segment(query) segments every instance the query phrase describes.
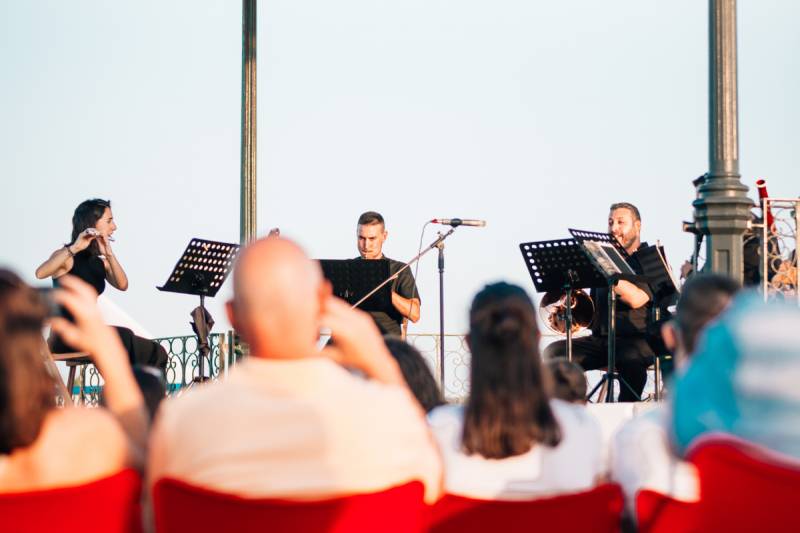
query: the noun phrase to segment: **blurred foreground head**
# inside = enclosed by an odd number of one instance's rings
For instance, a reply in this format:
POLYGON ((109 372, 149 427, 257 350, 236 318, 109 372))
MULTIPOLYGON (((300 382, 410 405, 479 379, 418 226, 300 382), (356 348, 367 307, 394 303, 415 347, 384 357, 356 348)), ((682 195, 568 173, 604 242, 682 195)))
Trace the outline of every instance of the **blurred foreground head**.
POLYGON ((561 438, 560 429, 551 410, 544 384, 542 365, 538 347, 539 337, 535 307, 526 292, 518 286, 501 282, 488 285, 475 296, 470 311, 470 326, 468 340, 471 353, 471 388, 465 411, 463 445, 467 452, 479 454, 487 458, 499 459, 524 453, 537 443, 556 446, 561 438))
POLYGON ((46 370, 44 359, 42 331, 47 313, 47 307, 36 291, 25 284, 16 274, 0 268, 0 454, 7 454, 17 448, 29 446, 38 438, 45 416, 55 405, 55 383, 46 370))
POLYGON ((700 273, 693 276, 684 284, 677 306, 675 318, 663 327, 662 332, 667 347, 672 350, 676 361, 679 365, 684 363, 696 349, 698 339, 706 326, 716 318, 724 311, 741 287, 739 283, 727 276, 711 273, 700 273))
POLYGON ((800 308, 794 303, 776 302, 764 303, 760 294, 748 292, 737 296, 715 322, 711 323, 700 337, 694 353, 684 372, 677 376, 673 389, 673 410, 676 442, 682 451, 697 437, 710 432, 725 432, 800 459, 800 395, 797 388, 800 383, 800 344, 797 339, 800 328, 800 308))
POLYGON ((239 256, 233 273, 234 295, 227 307, 230 322, 250 346, 252 356, 282 359, 307 357, 313 353, 319 332, 321 314, 324 301, 330 293, 330 286, 324 282, 319 265, 307 257, 300 247, 287 239, 272 237, 258 240, 247 246, 239 256))
POLYGON ((561 357, 557 357, 547 361, 546 365, 550 373, 550 377, 552 381, 552 396, 557 399, 572 403, 586 404, 587 382, 583 369, 575 363, 561 357))
POLYGON ((422 355, 416 348, 400 338, 390 336, 386 336, 384 340, 389 351, 398 364, 406 382, 417 400, 427 413, 445 403, 443 396, 429 367, 422 355))

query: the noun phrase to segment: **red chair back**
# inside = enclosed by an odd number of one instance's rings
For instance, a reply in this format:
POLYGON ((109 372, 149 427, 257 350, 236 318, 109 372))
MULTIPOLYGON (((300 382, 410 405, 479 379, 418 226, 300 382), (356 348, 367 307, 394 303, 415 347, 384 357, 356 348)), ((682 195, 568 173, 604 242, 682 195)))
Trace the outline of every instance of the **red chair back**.
POLYGON ((522 501, 497 501, 479 500, 453 495, 447 495, 431 508, 429 533, 475 533, 498 532, 509 533, 539 531, 591 531, 595 533, 611 533, 619 531, 623 499, 620 487, 614 484, 605 484, 586 492, 522 501))
POLYGON ((668 533, 697 531, 697 502, 689 502, 674 499, 667 495, 654 491, 645 489, 638 493, 636 499, 636 509, 638 528, 639 533, 668 533))
POLYGON ((84 533, 141 533, 141 478, 134 470, 123 470, 115 475, 83 485, 26 492, 0 494, 0 530, 12 532, 77 531, 84 533))
POLYGON ((710 436, 699 440, 689 452, 688 458, 697 468, 700 481, 699 525, 702 531, 768 531, 772 533, 784 531, 797 531, 797 513, 800 502, 800 463, 795 463, 754 445, 730 437, 710 436))
POLYGON ((361 532, 418 533, 423 530, 424 510, 422 483, 415 481, 380 492, 354 495, 319 501, 292 501, 263 498, 245 498, 201 488, 173 479, 161 479, 154 486, 153 495, 156 529, 157 533, 234 531, 238 533, 261 532, 294 532, 357 533, 361 532))

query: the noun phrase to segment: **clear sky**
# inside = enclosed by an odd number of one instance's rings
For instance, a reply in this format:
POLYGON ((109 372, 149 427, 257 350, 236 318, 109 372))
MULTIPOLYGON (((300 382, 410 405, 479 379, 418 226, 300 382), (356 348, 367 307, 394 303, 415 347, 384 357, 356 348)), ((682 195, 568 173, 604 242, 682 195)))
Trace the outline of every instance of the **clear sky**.
MULTIPOLYGON (((484 218, 487 228, 459 228, 446 247, 446 327, 451 333, 465 330, 467 308, 474 292, 487 282, 505 278, 534 291, 517 247, 523 241, 567 237, 569 227, 603 230, 609 203, 630 200, 642 209, 644 239, 662 241, 675 268, 690 254, 691 238, 680 231, 680 220, 691 218, 692 179, 707 170, 707 2, 699 0, 534 1, 528 0, 266 0, 259 2, 258 115, 259 232, 275 226, 301 243, 314 258, 355 257, 355 222, 361 211, 378 210, 386 216, 390 237, 384 251, 396 260, 415 255, 424 221, 436 217, 484 218)), ((36 266, 69 238, 71 211, 88 197, 111 198, 119 227, 115 249, 132 282, 126 294, 110 289, 107 294, 157 336, 188 334, 193 298, 157 292, 191 236, 236 242, 239 234, 239 187, 241 2, 216 0, 124 1, 0 0, 0 173, 6 193, 0 220, 3 235, 0 260, 32 281, 36 266)), ((740 170, 747 185, 764 176, 774 196, 800 195, 796 174, 800 161, 800 69, 798 64, 800 3, 789 0, 739 0, 740 170)), ((421 262, 419 274, 423 318, 412 331, 420 333, 438 330, 436 257, 432 253, 421 262)), ((227 326, 222 308, 230 284, 209 304, 220 331, 227 326)))

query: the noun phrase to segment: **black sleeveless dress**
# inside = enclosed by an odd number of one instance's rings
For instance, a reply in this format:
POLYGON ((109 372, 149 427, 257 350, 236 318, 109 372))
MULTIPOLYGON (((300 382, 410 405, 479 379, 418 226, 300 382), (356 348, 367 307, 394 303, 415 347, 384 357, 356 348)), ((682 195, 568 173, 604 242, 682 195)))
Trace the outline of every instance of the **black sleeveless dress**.
MULTIPOLYGON (((114 326, 128 354, 131 365, 136 366, 144 365, 157 367, 164 372, 166 368, 168 357, 165 349, 159 344, 151 340, 137 336, 128 328, 114 326)), ((104 292, 106 284, 106 274, 103 261, 89 250, 84 250, 74 255, 72 268, 68 273, 81 279, 92 286, 97 291, 98 295, 104 292)), ((51 352, 56 353, 67 353, 80 351, 68 345, 59 337, 54 335, 51 341, 51 352)), ((54 288, 59 286, 58 279, 54 278, 53 282, 54 288)), ((74 320, 72 316, 65 312, 65 317, 70 320, 74 320)))

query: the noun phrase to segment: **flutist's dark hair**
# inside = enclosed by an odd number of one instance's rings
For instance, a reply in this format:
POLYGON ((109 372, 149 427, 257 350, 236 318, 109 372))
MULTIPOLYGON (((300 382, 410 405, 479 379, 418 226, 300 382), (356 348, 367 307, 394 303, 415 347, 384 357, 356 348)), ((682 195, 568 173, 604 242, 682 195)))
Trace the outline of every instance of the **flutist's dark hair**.
MULTIPOLYGON (((106 208, 111 208, 111 200, 89 199, 80 203, 75 210, 72 219, 72 231, 70 243, 74 243, 80 233, 89 228, 94 228, 103 215, 106 208)), ((99 247, 94 240, 90 244, 89 249, 93 255, 99 255, 99 247)))
POLYGON ((517 286, 501 282, 486 286, 474 299, 470 310, 470 327, 468 341, 471 352, 471 389, 465 408, 462 444, 466 452, 492 459, 500 459, 526 453, 537 443, 555 447, 561 440, 561 430, 551 409, 543 377, 543 370, 538 346, 539 336, 534 305, 523 289, 517 286))
POLYGON ((366 225, 379 224, 385 227, 384 217, 380 213, 373 211, 368 211, 362 214, 361 214, 358 220, 358 225, 366 225))
POLYGON ((641 217, 639 209, 634 205, 630 203, 626 202, 617 202, 619 203, 614 203, 609 207, 609 212, 619 209, 626 209, 630 211, 635 221, 641 221, 641 217))

